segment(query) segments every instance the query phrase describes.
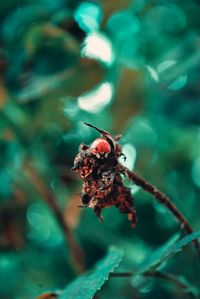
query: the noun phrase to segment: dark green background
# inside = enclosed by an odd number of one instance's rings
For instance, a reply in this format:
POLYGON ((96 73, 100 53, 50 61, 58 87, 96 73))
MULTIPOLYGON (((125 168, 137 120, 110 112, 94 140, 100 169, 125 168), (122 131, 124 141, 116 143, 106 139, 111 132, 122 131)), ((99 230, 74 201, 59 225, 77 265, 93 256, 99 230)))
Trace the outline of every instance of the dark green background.
MULTIPOLYGON (((54 194, 67 222, 85 253, 86 270, 90 268, 107 252, 109 245, 115 245, 124 250, 124 257, 120 267, 120 271, 134 271, 147 255, 161 246, 176 233, 181 231, 179 226, 168 211, 153 200, 151 196, 132 186, 138 214, 138 225, 133 231, 128 221, 116 208, 104 210, 105 223, 100 223, 90 209, 81 210, 77 208, 80 202, 81 183, 70 170, 80 142, 89 143, 98 136, 93 130, 83 125, 81 121, 88 122, 116 134, 124 134, 121 143, 126 152, 128 165, 134 164, 134 170, 168 194, 172 200, 188 219, 195 230, 200 229, 200 96, 200 40, 199 1, 189 0, 151 0, 108 0, 97 1, 37 0, 2 0, 0 6, 0 217, 0 295, 2 299, 25 299, 34 298, 44 292, 63 289, 76 275, 71 262, 71 256, 53 212, 37 189, 29 173, 28 164, 54 194), (90 45, 93 49, 93 56, 86 53, 90 45)), ((109 298, 121 299, 138 298, 189 298, 187 294, 171 284, 157 279, 146 278, 136 285, 128 278, 110 279, 98 294, 98 299, 109 298)), ((188 246, 183 252, 170 259, 164 268, 169 272, 184 277, 194 286, 198 286, 200 274, 192 246, 188 246)))

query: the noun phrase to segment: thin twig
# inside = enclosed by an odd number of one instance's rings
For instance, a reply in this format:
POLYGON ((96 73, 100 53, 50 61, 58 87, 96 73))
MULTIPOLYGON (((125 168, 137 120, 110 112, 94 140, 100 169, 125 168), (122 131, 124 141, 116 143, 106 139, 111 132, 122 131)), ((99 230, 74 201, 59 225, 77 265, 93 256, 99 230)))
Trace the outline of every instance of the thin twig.
MULTIPOLYGON (((77 272, 79 273, 83 272, 84 268, 84 254, 80 247, 77 244, 67 224, 64 219, 63 215, 58 205, 56 198, 54 194, 48 187, 44 182, 43 178, 27 163, 25 163, 24 166, 28 172, 30 181, 41 196, 44 201, 49 205, 62 229, 66 240, 69 246, 69 250, 72 257, 73 263, 75 267, 77 272)), ((26 148, 29 143, 25 135, 22 131, 20 125, 13 120, 8 114, 5 110, 0 112, 1 117, 6 121, 15 134, 22 146, 26 148)), ((18 109, 17 105, 15 108, 18 109)))
MULTIPOLYGON (((162 279, 168 282, 173 284, 180 289, 188 293, 189 296, 193 298, 195 297, 193 293, 190 290, 189 292, 188 284, 184 282, 180 279, 175 276, 175 275, 168 273, 157 271, 148 271, 140 274, 147 277, 150 277, 162 279)), ((123 278, 132 277, 137 273, 131 272, 113 272, 115 273, 110 273, 110 277, 113 278, 123 278)))
POLYGON ((175 275, 168 273, 157 271, 150 271, 145 273, 144 272, 144 276, 154 277, 155 278, 159 278, 172 283, 175 285, 179 288, 183 290, 187 290, 188 289, 188 285, 182 281, 183 280, 177 278, 175 275))
POLYGON ((69 246, 69 250, 71 254, 76 271, 79 273, 83 272, 84 268, 84 254, 83 252, 76 242, 67 224, 64 219, 63 214, 58 205, 57 200, 54 194, 45 183, 42 177, 27 163, 25 163, 24 166, 25 170, 27 171, 29 175, 29 179, 44 201, 49 205, 62 229, 66 240, 69 246))
MULTIPOLYGON (((122 165, 120 165, 125 173, 127 174, 128 178, 132 180, 136 185, 140 186, 143 190, 148 192, 152 194, 157 200, 157 201, 163 205, 168 208, 169 211, 173 214, 180 224, 182 229, 188 234, 194 233, 193 232, 193 230, 186 218, 183 215, 178 209, 164 193, 159 190, 153 185, 151 184, 143 178, 135 173, 129 170, 129 169, 122 165)), ((197 239, 196 238, 193 242, 199 256, 200 253, 200 245, 197 239)))

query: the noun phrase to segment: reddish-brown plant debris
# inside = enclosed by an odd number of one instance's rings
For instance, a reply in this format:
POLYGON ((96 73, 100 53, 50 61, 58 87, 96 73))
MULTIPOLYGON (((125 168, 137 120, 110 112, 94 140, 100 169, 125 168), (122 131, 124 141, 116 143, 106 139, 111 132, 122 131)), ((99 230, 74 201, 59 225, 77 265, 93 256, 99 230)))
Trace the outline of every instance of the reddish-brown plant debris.
MULTIPOLYGON (((97 130, 101 135, 101 137, 94 140, 90 146, 83 144, 80 145, 79 152, 75 158, 73 169, 83 181, 82 194, 82 203, 81 207, 87 207, 92 208, 100 220, 103 220, 101 213, 102 209, 111 206, 115 206, 119 209, 121 213, 125 213, 130 221, 132 227, 135 227, 137 220, 133 198, 130 189, 123 184, 122 175, 133 181, 136 185, 140 186, 143 190, 152 194, 156 200, 165 206, 177 219, 187 234, 194 232, 187 220, 166 195, 159 190, 144 179, 131 171, 119 162, 119 157, 124 156, 124 160, 126 158, 122 152, 121 147, 118 142, 121 137, 121 135, 114 137, 109 133, 90 124, 84 122, 84 124, 97 130)), ((198 241, 194 239, 194 244, 198 252, 200 247, 198 241)))
POLYGON ((80 145, 79 152, 75 159, 73 169, 84 182, 82 190, 82 207, 87 207, 92 208, 100 220, 103 220, 101 213, 102 209, 111 206, 116 206, 123 213, 127 214, 132 226, 136 226, 136 214, 130 189, 128 187, 124 186, 121 175, 124 171, 123 166, 118 162, 118 158, 123 155, 120 145, 116 142, 122 137, 120 136, 113 137, 112 135, 89 124, 85 123, 85 124, 98 130, 101 134, 101 138, 96 139, 90 146, 83 144, 80 145))

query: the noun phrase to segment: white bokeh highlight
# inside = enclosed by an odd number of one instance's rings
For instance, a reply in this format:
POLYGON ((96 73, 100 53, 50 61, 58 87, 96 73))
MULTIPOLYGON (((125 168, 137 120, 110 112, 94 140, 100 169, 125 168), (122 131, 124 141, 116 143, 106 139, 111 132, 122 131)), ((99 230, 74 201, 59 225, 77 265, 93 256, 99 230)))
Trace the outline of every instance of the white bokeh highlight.
POLYGON ((87 57, 100 60, 101 61, 109 65, 113 63, 114 59, 114 57, 112 45, 111 41, 103 34, 98 32, 93 32, 87 36, 83 44, 81 52, 82 57, 87 57))
POLYGON ((78 104, 80 109, 87 111, 91 113, 97 113, 104 109, 111 101, 112 99, 113 93, 114 87, 113 89, 113 84, 109 82, 105 82, 103 83, 95 89, 79 97, 78 98, 78 104))

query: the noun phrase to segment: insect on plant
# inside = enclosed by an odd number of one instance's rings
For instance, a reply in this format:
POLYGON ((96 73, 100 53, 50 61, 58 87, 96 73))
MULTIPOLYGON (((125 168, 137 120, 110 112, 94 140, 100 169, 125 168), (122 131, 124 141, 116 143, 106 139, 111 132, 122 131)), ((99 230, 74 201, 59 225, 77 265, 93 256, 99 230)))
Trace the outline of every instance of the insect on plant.
MULTIPOLYGON (((194 231, 186 219, 182 214, 166 195, 160 191, 154 186, 138 175, 130 170, 119 162, 119 158, 122 156, 126 159, 118 142, 122 136, 121 135, 115 136, 103 130, 98 128, 91 124, 83 122, 84 124, 96 130, 101 134, 100 138, 95 139, 90 146, 83 144, 80 145, 79 152, 75 158, 73 169, 83 181, 82 192, 82 205, 79 207, 92 208, 97 216, 102 222, 103 218, 101 213, 104 208, 114 206, 118 208, 121 213, 127 214, 127 215, 132 227, 136 227, 137 219, 133 196, 132 196, 130 188, 124 185, 123 180, 123 176, 126 177, 144 190, 152 194, 156 200, 167 208, 174 215, 181 225, 181 227, 188 235, 194 231)), ((198 241, 194 239, 194 244, 199 253, 200 247, 198 241)))

